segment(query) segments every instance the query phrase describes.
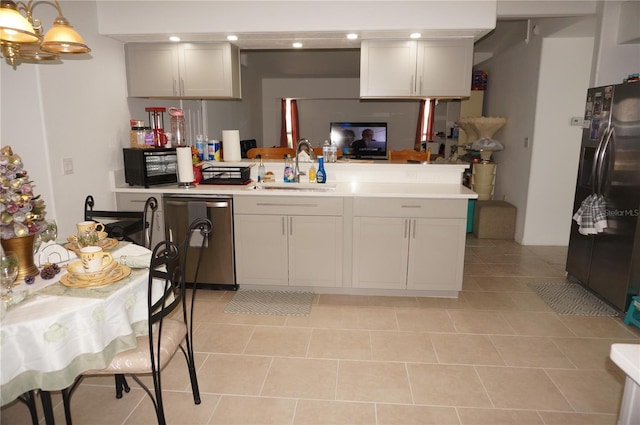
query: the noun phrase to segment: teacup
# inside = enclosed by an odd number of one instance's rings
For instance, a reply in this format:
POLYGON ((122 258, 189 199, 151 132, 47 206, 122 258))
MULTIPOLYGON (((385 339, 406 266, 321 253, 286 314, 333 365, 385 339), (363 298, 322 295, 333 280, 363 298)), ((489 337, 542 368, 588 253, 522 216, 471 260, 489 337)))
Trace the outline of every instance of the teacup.
POLYGON ((76 224, 77 229, 79 233, 100 232, 104 231, 105 227, 102 223, 93 221, 83 221, 76 224))
POLYGON ((102 248, 95 246, 88 246, 80 249, 80 257, 84 270, 89 273, 102 271, 113 262, 113 257, 108 253, 103 251, 102 248))

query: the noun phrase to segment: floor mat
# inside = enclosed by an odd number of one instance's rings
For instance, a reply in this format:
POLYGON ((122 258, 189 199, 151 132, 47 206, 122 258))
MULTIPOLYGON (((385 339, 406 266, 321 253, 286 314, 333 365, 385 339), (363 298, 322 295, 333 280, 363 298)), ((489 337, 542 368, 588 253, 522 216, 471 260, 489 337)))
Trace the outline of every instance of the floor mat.
POLYGON ((225 308, 225 313, 248 314, 277 315, 289 315, 300 316, 309 315, 311 311, 311 305, 315 294, 309 292, 281 291, 251 290, 240 290, 235 293, 233 298, 225 308))
POLYGON ((537 283, 529 283, 528 286, 538 295, 557 313, 561 315, 602 316, 617 316, 618 312, 584 288, 578 284, 537 283))

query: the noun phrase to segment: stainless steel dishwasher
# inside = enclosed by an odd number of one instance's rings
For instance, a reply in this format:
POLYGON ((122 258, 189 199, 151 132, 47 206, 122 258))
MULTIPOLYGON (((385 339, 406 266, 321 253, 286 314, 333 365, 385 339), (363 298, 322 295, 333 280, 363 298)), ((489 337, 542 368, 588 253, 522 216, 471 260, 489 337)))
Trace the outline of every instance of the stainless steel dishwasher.
MULTIPOLYGON (((196 218, 203 216, 209 219, 213 226, 211 233, 206 241, 198 279, 198 287, 213 289, 238 290, 235 273, 233 233, 233 198, 226 196, 211 196, 177 195, 173 194, 163 196, 165 228, 167 238, 178 244, 184 241, 189 224, 196 218)), ((187 280, 193 275, 197 258, 187 258, 187 280)), ((195 232, 190 237, 190 244, 200 247, 201 236, 195 232)))

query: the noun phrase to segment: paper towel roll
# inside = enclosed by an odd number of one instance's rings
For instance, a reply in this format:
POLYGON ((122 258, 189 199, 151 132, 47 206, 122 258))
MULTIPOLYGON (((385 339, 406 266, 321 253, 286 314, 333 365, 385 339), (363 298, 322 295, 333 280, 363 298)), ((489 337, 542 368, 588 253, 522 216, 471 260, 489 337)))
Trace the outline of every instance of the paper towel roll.
POLYGON ((194 178, 192 158, 191 147, 176 147, 177 157, 178 181, 180 183, 189 183, 193 182, 194 178))
POLYGON ((241 161, 241 152, 240 143, 239 130, 223 130, 223 138, 222 147, 223 157, 223 161, 233 162, 237 162, 241 161))

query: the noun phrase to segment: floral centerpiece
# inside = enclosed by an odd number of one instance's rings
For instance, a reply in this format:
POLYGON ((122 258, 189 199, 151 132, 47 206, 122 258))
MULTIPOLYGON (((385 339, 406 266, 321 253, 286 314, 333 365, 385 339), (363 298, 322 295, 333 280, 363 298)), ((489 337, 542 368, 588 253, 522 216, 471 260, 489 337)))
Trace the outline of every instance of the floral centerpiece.
POLYGON ((45 214, 45 202, 38 196, 34 195, 32 185, 27 172, 23 167, 22 161, 19 155, 14 154, 10 146, 5 146, 0 149, 0 215, 1 219, 0 234, 1 239, 11 239, 17 237, 23 237, 38 233, 46 227, 45 214))

